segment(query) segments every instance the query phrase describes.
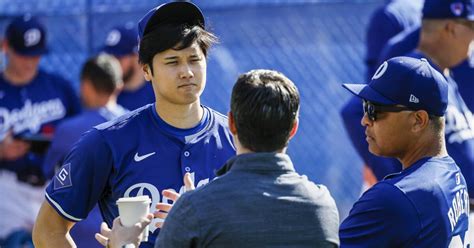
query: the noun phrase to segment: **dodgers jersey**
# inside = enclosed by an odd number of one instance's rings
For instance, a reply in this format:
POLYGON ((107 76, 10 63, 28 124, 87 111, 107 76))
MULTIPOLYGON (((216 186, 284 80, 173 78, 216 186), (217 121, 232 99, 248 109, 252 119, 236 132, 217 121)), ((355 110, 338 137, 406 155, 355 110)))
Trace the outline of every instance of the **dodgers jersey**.
MULTIPOLYGON (((474 117, 471 111, 466 105, 460 94, 453 76, 446 76, 449 87, 448 94, 448 107, 445 116, 446 122, 445 131, 446 145, 448 152, 460 168, 467 182, 470 195, 474 197, 474 117)), ((368 145, 365 139, 364 127, 359 124, 363 115, 362 104, 360 98, 352 97, 350 101, 344 106, 341 112, 345 127, 358 153, 372 170, 379 181, 389 174, 397 172, 401 170, 401 165, 396 159, 379 157, 372 154, 368 151, 368 145)), ((412 53, 407 55, 418 59, 425 56, 418 53, 412 53)), ((438 68, 430 61, 431 65, 438 70, 438 68)), ((463 75, 457 70, 457 76, 463 75)), ((463 85, 470 83, 464 80, 463 85)), ((470 71, 466 70, 463 72, 467 73, 470 71)))
MULTIPOLYGON (((46 198, 59 214, 68 220, 77 222, 85 218, 96 202, 98 202, 104 219, 110 227, 113 219, 118 216, 118 209, 115 202, 121 197, 131 197, 141 195, 148 195, 152 200, 152 212, 156 203, 169 201, 161 195, 162 190, 170 188, 178 192, 184 192, 183 177, 186 172, 190 172, 197 187, 205 184, 215 176, 214 171, 219 168, 231 157, 235 155, 235 150, 231 134, 229 130, 226 117, 207 107, 203 107, 204 113, 202 120, 196 127, 189 129, 179 129, 169 125, 162 120, 156 112, 154 104, 150 104, 120 117, 112 121, 97 126, 81 138, 66 158, 62 167, 48 186, 46 190, 46 198)), ((155 219, 150 225, 150 236, 148 242, 143 242, 140 247, 152 247, 158 233, 155 223, 159 220, 155 219)))
POLYGON ((451 244, 455 247, 468 247, 465 241, 468 227, 469 201, 466 182, 455 162, 450 156, 440 158, 430 157, 420 159, 411 166, 399 173, 390 175, 365 192, 354 205, 348 216, 342 223, 339 231, 341 247, 415 247, 444 248, 451 244))
MULTIPOLYGON (((10 130, 16 135, 33 134, 39 134, 47 136, 52 136, 58 123, 63 119, 74 115, 80 112, 80 103, 78 98, 69 82, 58 76, 39 70, 37 74, 29 84, 18 86, 12 84, 5 79, 3 73, 0 74, 0 140, 3 140, 10 130)), ((16 172, 19 178, 29 178, 42 177, 41 173, 42 157, 44 157, 37 154, 30 153, 15 161, 0 161, 1 169, 9 170, 16 172)), ((25 180, 33 184, 42 182, 29 181, 25 180)))
POLYGON ((117 98, 117 103, 129 110, 134 110, 145 105, 155 102, 155 97, 152 85, 150 82, 145 82, 142 86, 135 90, 131 91, 124 89, 121 91, 117 98))

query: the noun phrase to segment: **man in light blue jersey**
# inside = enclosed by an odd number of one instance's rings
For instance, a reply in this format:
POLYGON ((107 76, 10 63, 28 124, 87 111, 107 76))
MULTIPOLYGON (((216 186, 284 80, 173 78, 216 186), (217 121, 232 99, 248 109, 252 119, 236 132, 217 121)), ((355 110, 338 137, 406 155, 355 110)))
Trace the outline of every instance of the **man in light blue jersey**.
POLYGON ((138 33, 134 24, 132 23, 124 24, 126 25, 114 27, 107 35, 103 49, 103 52, 113 55, 119 60, 123 73, 123 88, 118 96, 117 100, 118 104, 129 110, 134 110, 145 105, 155 102, 154 92, 151 83, 144 80, 138 60, 138 33))
POLYGON ((344 87, 354 94, 363 99, 364 115, 360 123, 365 127, 365 133, 369 151, 378 156, 395 158, 403 165, 400 172, 389 175, 366 191, 354 205, 348 216, 341 225, 339 234, 342 247, 468 247, 469 205, 468 187, 465 179, 455 161, 449 156, 445 143, 445 117, 448 107, 448 84, 444 76, 431 66, 427 60, 407 57, 395 57, 383 63, 376 72, 369 84, 345 84, 344 87))
MULTIPOLYGON (((139 35, 140 41, 139 58, 146 80, 151 81, 154 89, 156 103, 145 106, 107 123, 97 126, 81 138, 63 162, 63 165, 46 191, 46 200, 43 204, 35 224, 34 239, 36 247, 70 247, 74 245, 68 233, 73 224, 85 218, 94 205, 98 202, 105 222, 111 227, 114 218, 118 216, 117 198, 141 195, 148 195, 152 200, 152 206, 169 204, 168 199, 173 199, 172 192, 162 190, 169 189, 179 193, 184 191, 183 177, 188 171, 194 184, 198 187, 210 181, 214 176, 214 171, 222 166, 235 152, 232 137, 225 116, 201 104, 200 97, 206 84, 207 51, 216 39, 214 35, 205 30, 204 18, 199 8, 190 2, 171 2, 157 7, 148 12, 139 24, 139 35)), ((150 235, 147 242, 141 243, 140 247, 152 247, 158 234, 159 219, 155 219, 150 227, 150 235)))

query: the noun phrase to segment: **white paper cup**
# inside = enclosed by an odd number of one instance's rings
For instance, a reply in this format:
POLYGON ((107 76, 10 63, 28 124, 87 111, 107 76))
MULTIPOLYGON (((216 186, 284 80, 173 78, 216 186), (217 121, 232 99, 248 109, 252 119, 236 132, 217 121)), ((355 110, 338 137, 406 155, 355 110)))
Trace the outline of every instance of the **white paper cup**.
MULTIPOLYGON (((146 195, 143 196, 119 198, 116 202, 118 206, 119 214, 122 225, 127 227, 132 226, 141 221, 141 219, 146 217, 150 211, 150 207, 151 199, 146 195)), ((143 231, 142 236, 142 241, 148 241, 149 227, 148 225, 143 231)))

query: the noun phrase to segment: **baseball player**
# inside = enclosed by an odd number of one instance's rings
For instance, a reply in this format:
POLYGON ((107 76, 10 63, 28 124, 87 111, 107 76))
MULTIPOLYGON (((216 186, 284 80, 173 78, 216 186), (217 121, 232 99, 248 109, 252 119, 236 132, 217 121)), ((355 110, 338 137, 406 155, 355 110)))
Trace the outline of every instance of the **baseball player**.
POLYGON ((138 60, 138 33, 133 23, 128 23, 122 26, 118 26, 109 31, 103 49, 103 51, 116 57, 119 61, 122 68, 124 86, 117 99, 118 104, 130 110, 134 110, 145 105, 155 102, 155 97, 151 83, 144 80, 138 60))
POLYGON ((388 0, 385 5, 378 8, 372 15, 369 21, 366 34, 366 54, 365 61, 367 68, 367 77, 369 78, 375 71, 378 65, 378 59, 382 50, 382 49, 388 40, 399 33, 410 28, 410 27, 419 25, 421 10, 423 3, 421 0, 388 0))
MULTIPOLYGON (((139 59, 146 79, 152 82, 156 98, 156 103, 145 106, 107 123, 97 126, 82 137, 66 158, 63 164, 46 191, 46 200, 43 204, 36 222, 33 237, 36 247, 70 247, 74 244, 67 233, 73 224, 85 218, 94 205, 98 202, 105 222, 111 227, 114 218, 118 216, 116 202, 118 198, 142 195, 148 195, 152 200, 152 205, 167 204, 170 194, 164 194, 163 189, 172 189, 176 192, 184 192, 183 177, 188 172, 197 187, 207 183, 214 177, 214 171, 222 166, 235 152, 232 137, 225 116, 200 103, 200 96, 205 87, 207 50, 215 40, 214 35, 205 30, 203 15, 199 8, 190 2, 171 2, 157 7, 148 12, 139 23, 139 36, 140 40, 139 59)), ((152 247, 158 232, 156 224, 159 220, 155 219, 150 226, 150 235, 147 242, 142 242, 140 247, 152 247)))
POLYGON ((448 154, 444 141, 445 115, 448 108, 448 84, 443 75, 430 66, 428 60, 406 57, 395 57, 383 63, 376 72, 368 85, 358 84, 345 84, 344 87, 364 100, 364 115, 361 122, 364 127, 369 151, 375 155, 395 158, 399 160, 403 168, 401 172, 389 175, 364 193, 354 205, 348 216, 341 225, 339 234, 342 247, 469 247, 467 234, 469 222, 469 198, 467 184, 457 164, 448 154))
POLYGON ((42 144, 52 137, 58 124, 65 118, 72 116, 80 112, 80 102, 70 83, 59 76, 39 69, 39 64, 41 56, 48 52, 45 27, 34 16, 26 15, 14 19, 6 28, 5 39, 2 45, 8 60, 5 70, 0 73, 0 193, 2 200, 0 207, 0 246, 18 246, 22 244, 7 243, 13 239, 14 232, 27 232, 29 237, 33 226, 36 215, 40 207, 46 178, 42 174, 43 148, 37 149, 35 144, 42 144), (35 139, 42 143, 32 143, 35 139))
MULTIPOLYGON (((447 150, 455 160, 463 172, 469 187, 470 195, 474 195, 474 118, 471 111, 464 101, 458 85, 463 85, 464 90, 472 84, 472 69, 467 64, 469 43, 474 37, 474 30, 466 24, 474 22, 469 20, 474 14, 474 9, 467 7, 472 5, 472 0, 459 1, 455 0, 451 1, 434 0, 426 1, 423 10, 423 22, 421 30, 425 30, 417 50, 407 55, 419 58, 426 57, 439 72, 450 72, 445 74, 450 86, 449 106, 446 117, 447 125, 446 132, 447 150), (449 62, 443 61, 449 57, 449 62), (446 30, 444 33, 435 33, 446 30), (442 29, 443 23, 446 29, 442 29), (439 38, 441 34, 444 38, 439 38), (436 25, 442 25, 435 28, 436 25)), ((397 160, 378 157, 368 153, 363 129, 358 124, 362 115, 360 107, 360 99, 353 97, 344 107, 341 112, 346 129, 358 153, 374 173, 378 180, 382 180, 387 174, 398 172, 402 166, 397 160)), ((471 92, 465 91, 466 96, 471 92)))

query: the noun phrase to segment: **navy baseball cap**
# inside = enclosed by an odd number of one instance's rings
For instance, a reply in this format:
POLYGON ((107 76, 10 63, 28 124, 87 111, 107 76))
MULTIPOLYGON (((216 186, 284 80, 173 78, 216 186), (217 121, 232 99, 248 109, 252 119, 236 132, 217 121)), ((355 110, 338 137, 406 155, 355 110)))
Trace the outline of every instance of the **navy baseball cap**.
POLYGON ((419 59, 408 57, 395 57, 384 62, 377 70, 369 84, 343 84, 344 87, 357 96, 368 101, 384 105, 402 105, 414 110, 426 110, 430 115, 444 116, 448 103, 448 85, 446 80, 442 74, 432 67, 426 59, 419 59))
POLYGON ((463 19, 474 20, 474 0, 425 0, 422 12, 424 19, 452 19, 459 18, 463 19))
POLYGON ((106 38, 105 43, 103 50, 106 53, 119 57, 125 56, 130 54, 134 54, 138 52, 138 35, 136 30, 133 24, 126 24, 128 25, 116 27, 110 30, 106 38))
POLYGON ((162 25, 167 24, 188 24, 189 26, 193 26, 198 25, 205 29, 205 24, 204 17, 200 9, 194 4, 190 2, 169 2, 161 5, 151 10, 139 21, 138 25, 139 39, 141 40, 143 36, 155 28, 162 25))
POLYGON ((46 32, 44 27, 36 18, 29 15, 24 15, 26 16, 17 17, 7 26, 5 36, 8 43, 11 48, 17 53, 24 56, 38 56, 47 53, 48 51, 46 43, 46 32))

